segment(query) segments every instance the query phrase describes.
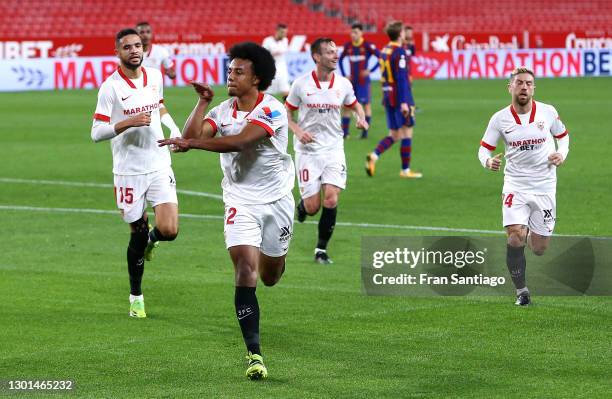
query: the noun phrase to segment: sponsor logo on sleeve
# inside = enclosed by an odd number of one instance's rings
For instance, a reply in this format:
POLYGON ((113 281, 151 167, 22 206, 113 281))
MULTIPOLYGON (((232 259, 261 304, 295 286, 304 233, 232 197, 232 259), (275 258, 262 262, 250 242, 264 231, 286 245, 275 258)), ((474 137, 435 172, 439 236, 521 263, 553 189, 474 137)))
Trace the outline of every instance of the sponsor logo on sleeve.
POLYGON ((258 114, 258 119, 260 119, 268 123, 269 124, 273 124, 275 118, 279 117, 281 114, 281 112, 277 110, 272 110, 268 107, 263 107, 262 110, 263 110, 263 114, 258 114))

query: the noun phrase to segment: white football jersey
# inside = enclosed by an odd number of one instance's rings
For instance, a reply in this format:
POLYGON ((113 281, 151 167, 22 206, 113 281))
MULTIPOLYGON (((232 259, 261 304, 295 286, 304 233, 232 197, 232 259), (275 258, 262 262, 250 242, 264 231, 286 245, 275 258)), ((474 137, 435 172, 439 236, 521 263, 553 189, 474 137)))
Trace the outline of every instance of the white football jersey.
POLYGON ((220 153, 221 166, 224 176, 222 185, 225 203, 254 204, 263 204, 273 202, 283 197, 292 191, 294 184, 294 168, 292 158, 287 152, 288 142, 288 123, 286 111, 282 104, 271 95, 260 93, 254 109, 250 112, 237 111, 236 98, 230 98, 212 109, 205 118, 212 126, 215 131, 223 136, 238 135, 248 123, 257 124, 265 129, 269 136, 255 146, 240 152, 220 153))
POLYGON ((273 56, 275 60, 276 72, 276 77, 288 77, 288 71, 286 62, 285 55, 288 51, 288 40, 286 37, 280 40, 276 40, 275 36, 269 36, 264 39, 262 43, 262 47, 266 48, 273 56))
POLYGON ((164 69, 170 68, 174 65, 169 52, 165 47, 158 45, 150 44, 149 51, 143 54, 143 60, 142 65, 146 67, 155 68, 161 70, 163 65, 164 69))
POLYGON ((147 126, 129 128, 110 140, 113 158, 113 173, 120 175, 133 175, 151 173, 169 167, 171 163, 169 151, 166 147, 158 147, 157 140, 164 138, 160 120, 159 108, 163 100, 163 85, 161 72, 156 69, 142 67, 142 76, 138 79, 129 79, 119 68, 103 82, 99 90, 97 104, 94 116, 95 120, 115 124, 143 112, 151 112, 151 124, 147 126))
POLYGON ((548 162, 548 156, 557 151, 553 137, 559 139, 567 135, 566 129, 554 107, 544 103, 533 101, 531 112, 526 114, 518 114, 512 105, 508 106, 494 114, 489 123, 481 142, 482 146, 492 151, 495 150, 498 140, 502 139, 505 145, 504 193, 518 192, 537 194, 555 193, 556 189, 556 167, 548 162))
POLYGON ((294 135, 294 148, 296 152, 312 152, 336 150, 343 150, 344 146, 343 132, 341 125, 341 106, 353 107, 357 102, 352 85, 348 79, 339 75, 332 74, 329 82, 320 82, 317 77, 315 71, 311 72, 298 78, 292 85, 285 104, 291 109, 299 111, 298 125, 304 130, 312 134, 314 138, 313 142, 304 145, 294 135))

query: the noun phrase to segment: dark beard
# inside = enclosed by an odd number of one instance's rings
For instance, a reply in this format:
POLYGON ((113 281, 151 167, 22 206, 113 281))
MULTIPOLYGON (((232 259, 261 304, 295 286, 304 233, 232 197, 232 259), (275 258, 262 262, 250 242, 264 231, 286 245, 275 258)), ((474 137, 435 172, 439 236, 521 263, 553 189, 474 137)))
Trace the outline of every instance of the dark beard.
POLYGON ((530 101, 529 97, 528 99, 527 97, 524 101, 517 97, 517 103, 522 106, 523 106, 527 105, 530 101))
POLYGON ((135 64, 131 64, 126 62, 122 62, 122 65, 131 70, 135 70, 141 66, 143 61, 143 57, 141 57, 140 60, 137 65, 135 64))

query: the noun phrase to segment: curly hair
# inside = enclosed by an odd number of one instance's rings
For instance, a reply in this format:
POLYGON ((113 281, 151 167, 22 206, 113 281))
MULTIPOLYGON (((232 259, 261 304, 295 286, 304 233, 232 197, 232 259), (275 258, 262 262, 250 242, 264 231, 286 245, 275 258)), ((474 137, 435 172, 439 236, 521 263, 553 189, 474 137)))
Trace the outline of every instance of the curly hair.
POLYGON ((266 90, 270 85, 275 76, 276 70, 275 62, 273 57, 269 51, 261 46, 253 42, 243 42, 237 44, 230 48, 229 53, 230 62, 237 58, 251 61, 254 75, 259 79, 258 89, 261 91, 266 90))

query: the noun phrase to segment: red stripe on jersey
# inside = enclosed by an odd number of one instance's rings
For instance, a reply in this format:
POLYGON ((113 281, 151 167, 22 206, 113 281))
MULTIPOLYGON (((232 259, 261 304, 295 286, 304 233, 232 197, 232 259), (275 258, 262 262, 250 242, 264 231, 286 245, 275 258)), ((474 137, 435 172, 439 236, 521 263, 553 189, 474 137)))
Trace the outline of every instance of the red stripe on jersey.
MULTIPOLYGON (((514 118, 516 123, 520 125, 522 124, 520 118, 513 105, 510 105, 510 109, 511 113, 514 118)), ((535 119, 536 109, 536 105, 535 101, 532 101, 532 106, 530 114, 529 123, 529 124, 533 123, 535 119)))
POLYGON ((209 118, 205 118, 204 121, 209 123, 212 127, 213 128, 213 132, 216 133, 218 131, 217 124, 214 122, 215 121, 209 118))
POLYGON ((315 71, 313 70, 311 74, 313 79, 315 83, 317 88, 320 89, 321 89, 320 83, 317 76, 316 75, 315 71))
POLYGON ((295 106, 286 100, 285 103, 286 106, 292 110, 298 110, 298 107, 295 106))
POLYGON ((534 122, 535 118, 536 110, 536 105, 535 101, 532 101, 532 107, 529 122, 530 124, 534 122))
POLYGON ((110 122, 110 117, 102 114, 96 113, 95 113, 93 117, 93 119, 98 120, 105 122, 110 122))
POLYGON ((264 123, 258 120, 251 119, 249 122, 259 126, 265 129, 270 136, 274 136, 274 131, 271 127, 264 123))
POLYGON ((356 98, 351 104, 345 105, 345 107, 351 108, 355 106, 357 103, 358 102, 356 98))
POLYGON ((160 99, 159 103, 162 104, 164 103, 164 99, 160 99))
POLYGON ((493 151, 497 148, 496 147, 489 144, 483 141, 481 141, 480 145, 491 151, 493 151))
POLYGON ((567 130, 562 133, 558 135, 553 135, 556 139, 560 139, 568 135, 568 131, 567 130))
MULTIPOLYGON (((130 88, 135 89, 137 88, 131 80, 131 79, 126 76, 120 67, 118 67, 118 71, 119 75, 123 78, 130 87, 130 88)), ((146 71, 144 67, 141 68, 143 75, 143 87, 146 87, 148 79, 147 80, 147 75, 146 71)))
POLYGON ((521 121, 516 111, 513 106, 514 105, 510 105, 510 109, 511 113, 514 118, 516 123, 520 125, 521 125, 521 121))
MULTIPOLYGON (((264 97, 264 93, 259 91, 258 96, 255 105, 248 113, 244 118, 248 117, 248 116, 252 111, 254 109, 262 102, 264 97)), ((238 112, 237 105, 237 101, 236 99, 232 105, 233 110, 232 115, 233 119, 237 119, 237 110, 238 112)))
POLYGON ((136 87, 132 81, 126 76, 120 67, 118 67, 118 72, 120 76, 124 79, 130 88, 136 89, 136 87))

